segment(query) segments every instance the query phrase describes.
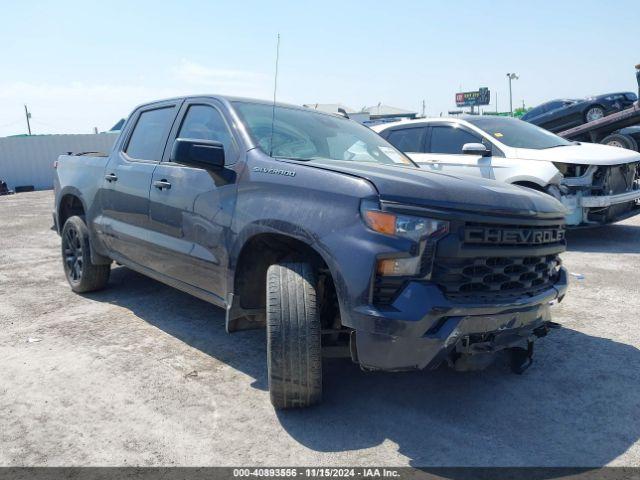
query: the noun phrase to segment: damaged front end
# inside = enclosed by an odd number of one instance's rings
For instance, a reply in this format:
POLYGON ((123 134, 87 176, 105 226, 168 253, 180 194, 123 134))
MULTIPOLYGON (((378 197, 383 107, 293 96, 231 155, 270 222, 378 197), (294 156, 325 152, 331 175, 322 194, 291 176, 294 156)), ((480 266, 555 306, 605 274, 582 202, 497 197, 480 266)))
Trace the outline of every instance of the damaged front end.
POLYGON ((640 213, 640 162, 604 166, 558 163, 554 164, 563 175, 560 185, 560 200, 568 211, 565 223, 569 226, 595 226, 616 222, 640 213))
POLYGON ((536 324, 530 325, 513 330, 472 334, 464 336, 458 341, 453 350, 446 359, 449 366, 458 371, 470 371, 483 370, 493 363, 495 356, 498 352, 506 352, 510 357, 510 366, 513 373, 522 374, 533 362, 534 343, 535 339, 546 336, 551 329, 559 328, 560 325, 547 319, 536 324))

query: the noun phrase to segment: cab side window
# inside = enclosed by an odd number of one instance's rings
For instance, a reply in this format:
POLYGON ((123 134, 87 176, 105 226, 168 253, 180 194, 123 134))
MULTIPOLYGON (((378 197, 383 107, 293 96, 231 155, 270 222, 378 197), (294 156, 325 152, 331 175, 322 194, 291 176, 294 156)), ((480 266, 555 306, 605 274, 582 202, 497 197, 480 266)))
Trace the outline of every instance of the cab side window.
POLYGON ((178 133, 178 138, 208 140, 220 142, 224 146, 226 158, 233 159, 234 146, 232 137, 222 116, 217 109, 208 105, 191 105, 188 110, 178 133))
POLYGON ((424 141, 426 129, 427 128, 422 127, 418 128, 414 128, 394 129, 388 134, 387 141, 401 151, 407 153, 420 153, 424 152, 424 141))
POLYGON ((430 153, 447 154, 462 154, 462 147, 467 143, 483 143, 482 139, 462 129, 449 126, 434 126, 432 129, 430 147, 430 153))
POLYGON ((125 151, 127 155, 133 159, 153 161, 160 161, 162 156, 166 140, 174 118, 175 110, 174 106, 170 106, 142 112, 139 117, 129 140, 125 151))

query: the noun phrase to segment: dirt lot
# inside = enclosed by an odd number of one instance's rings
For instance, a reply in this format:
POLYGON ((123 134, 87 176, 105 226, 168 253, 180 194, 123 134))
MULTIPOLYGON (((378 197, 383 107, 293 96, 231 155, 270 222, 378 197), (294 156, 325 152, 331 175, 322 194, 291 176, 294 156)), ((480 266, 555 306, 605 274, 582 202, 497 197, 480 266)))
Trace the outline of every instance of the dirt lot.
POLYGON ((222 310, 121 267, 114 268, 108 289, 99 293, 79 296, 69 290, 60 266, 59 239, 51 227, 52 192, 34 192, 0 198, 0 465, 412 465, 416 466, 497 465, 542 465, 561 466, 640 465, 640 218, 605 228, 571 233, 564 260, 571 273, 585 275, 581 281, 574 277, 566 300, 554 309, 554 319, 565 327, 538 342, 534 366, 522 376, 511 375, 503 362, 484 372, 463 374, 447 370, 401 374, 364 373, 346 361, 325 363, 325 403, 307 411, 277 413, 271 408, 266 388, 265 335, 260 331, 225 334, 222 310))

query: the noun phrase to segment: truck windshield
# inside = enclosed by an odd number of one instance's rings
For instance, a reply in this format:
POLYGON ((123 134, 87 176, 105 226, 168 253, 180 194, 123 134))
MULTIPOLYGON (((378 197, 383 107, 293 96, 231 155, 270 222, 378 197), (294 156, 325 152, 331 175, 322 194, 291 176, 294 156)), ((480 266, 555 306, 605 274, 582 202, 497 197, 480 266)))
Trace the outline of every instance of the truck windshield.
POLYGON ((498 141, 510 147, 532 149, 544 149, 572 145, 570 142, 552 133, 537 126, 518 119, 501 117, 481 116, 470 118, 465 118, 465 120, 479 128, 498 141))
POLYGON ((240 101, 232 102, 257 145, 267 154, 273 157, 307 161, 317 159, 364 162, 395 165, 416 166, 411 160, 371 130, 353 121, 341 117, 293 107, 276 106, 274 111, 273 105, 240 101))

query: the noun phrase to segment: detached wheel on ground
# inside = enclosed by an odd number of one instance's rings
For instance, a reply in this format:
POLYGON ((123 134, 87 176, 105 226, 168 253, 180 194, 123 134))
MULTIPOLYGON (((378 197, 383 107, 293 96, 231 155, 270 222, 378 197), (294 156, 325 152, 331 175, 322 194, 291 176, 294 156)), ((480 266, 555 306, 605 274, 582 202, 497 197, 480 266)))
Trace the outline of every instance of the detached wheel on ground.
POLYGON ((108 282, 110 271, 110 265, 96 265, 91 262, 91 249, 88 229, 83 218, 79 216, 72 216, 66 220, 62 230, 61 238, 63 267, 67 279, 73 291, 79 293, 83 293, 102 289, 108 282))
POLYGON ((588 109, 585 113, 585 120, 587 123, 604 117, 605 113, 603 108, 599 106, 593 106, 588 109))
POLYGON ((269 390, 272 404, 279 409, 307 407, 321 402, 322 390, 321 328, 316 299, 316 274, 309 263, 284 263, 270 266, 267 273, 267 355, 269 390))
POLYGON ((607 145, 612 146, 638 151, 638 143, 632 136, 624 134, 618 133, 607 135, 600 143, 607 145))

